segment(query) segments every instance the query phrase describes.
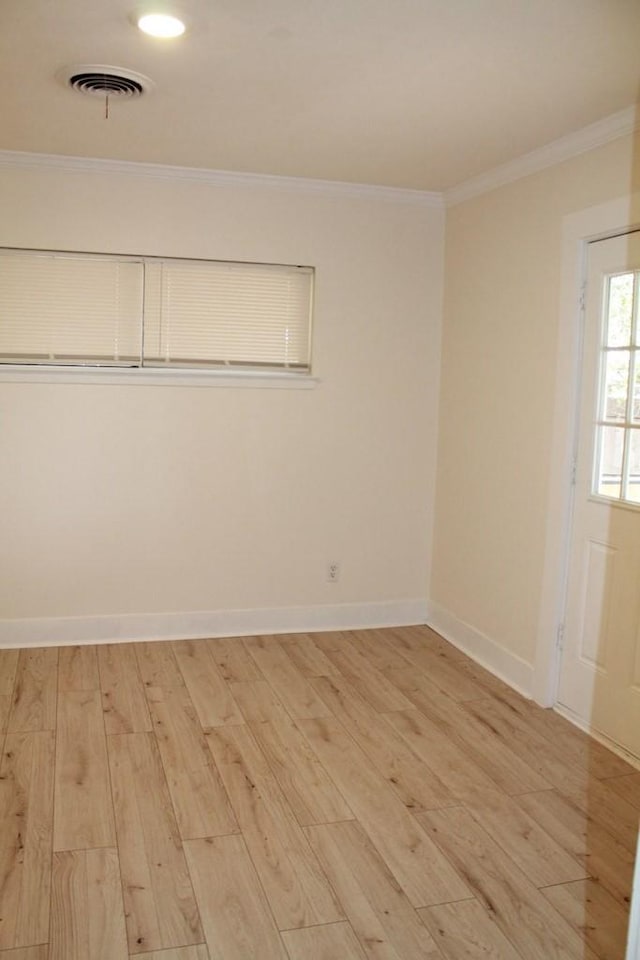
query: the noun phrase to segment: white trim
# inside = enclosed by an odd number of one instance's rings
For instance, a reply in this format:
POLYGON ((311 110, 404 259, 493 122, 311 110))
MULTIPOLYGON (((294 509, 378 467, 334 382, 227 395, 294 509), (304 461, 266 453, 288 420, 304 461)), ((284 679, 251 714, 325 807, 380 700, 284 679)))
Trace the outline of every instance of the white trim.
POLYGON ((531 665, 494 640, 458 618, 453 614, 436 603, 430 602, 427 622, 432 628, 446 639, 496 676, 514 688, 524 696, 530 699, 532 690, 533 672, 531 665))
POLYGON ((558 329, 553 435, 549 475, 549 493, 546 515, 546 540, 532 692, 535 700, 544 707, 555 704, 559 662, 557 639, 558 628, 563 621, 566 595, 566 580, 571 527, 572 493, 570 479, 572 458, 577 440, 576 421, 579 387, 581 322, 579 300, 584 276, 588 241, 615 235, 631 229, 630 216, 640 199, 639 195, 625 197, 566 216, 563 221, 561 288, 558 329))
POLYGON ((469 179, 442 192, 367 184, 188 167, 100 158, 71 156, 6 150, 0 150, 0 166, 24 169, 49 169, 83 173, 113 174, 148 178, 204 182, 213 186, 263 189, 335 197, 370 197, 397 203, 439 208, 456 204, 485 193, 633 133, 640 125, 640 118, 635 106, 630 106, 603 119, 469 179))
POLYGON ((444 204, 442 193, 437 192, 355 183, 251 173, 247 173, 128 161, 0 150, 0 167, 12 167, 22 169, 49 169, 67 172, 98 174, 112 174, 179 181, 198 181, 214 186, 262 189, 339 197, 365 197, 403 204, 442 208, 444 204))
POLYGON ((175 386, 277 389, 313 389, 320 383, 319 379, 305 374, 248 370, 239 370, 232 373, 220 370, 136 368, 92 368, 80 366, 70 367, 0 365, 0 383, 48 383, 118 385, 134 386, 151 385, 175 386))
POLYGON ((629 107, 523 155, 467 180, 447 190, 444 194, 445 204, 451 206, 485 193, 604 145, 616 139, 632 134, 640 125, 640 118, 634 105, 629 107))
POLYGON ((427 618, 427 601, 420 599, 409 600, 301 607, 111 615, 82 617, 0 620, 0 648, 69 645, 134 641, 232 636, 357 629, 424 624, 427 618))

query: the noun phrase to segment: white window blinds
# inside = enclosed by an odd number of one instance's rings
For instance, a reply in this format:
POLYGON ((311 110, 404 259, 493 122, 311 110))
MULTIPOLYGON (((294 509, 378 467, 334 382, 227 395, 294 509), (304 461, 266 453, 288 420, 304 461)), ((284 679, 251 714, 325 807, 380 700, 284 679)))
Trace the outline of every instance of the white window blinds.
POLYGON ((5 362, 117 364, 140 363, 142 330, 143 281, 142 264, 134 261, 66 254, 6 251, 0 257, 0 357, 5 362))
POLYGON ((0 363, 108 365, 190 368, 246 368, 300 371, 310 371, 310 327, 313 286, 313 268, 296 266, 150 258, 124 258, 43 252, 3 250, 0 259, 0 363))
POLYGON ((309 369, 309 325, 312 271, 308 268, 258 264, 187 261, 164 261, 149 268, 149 287, 159 285, 161 292, 151 299, 160 305, 158 310, 148 312, 145 334, 145 363, 150 364, 242 366, 309 369))

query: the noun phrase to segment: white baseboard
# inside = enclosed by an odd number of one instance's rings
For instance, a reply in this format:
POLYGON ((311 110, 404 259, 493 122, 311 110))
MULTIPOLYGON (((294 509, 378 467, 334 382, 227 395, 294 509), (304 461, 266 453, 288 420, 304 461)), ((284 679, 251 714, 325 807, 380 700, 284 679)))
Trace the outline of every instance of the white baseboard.
POLYGON ((436 603, 429 602, 427 622, 430 627, 489 671, 528 698, 532 698, 533 682, 533 667, 528 663, 470 625, 460 620, 447 610, 436 603))
POLYGON ((418 624, 425 623, 427 618, 427 601, 415 600, 345 604, 303 607, 113 615, 83 617, 0 620, 0 648, 72 645, 80 644, 232 636, 357 629, 418 624))

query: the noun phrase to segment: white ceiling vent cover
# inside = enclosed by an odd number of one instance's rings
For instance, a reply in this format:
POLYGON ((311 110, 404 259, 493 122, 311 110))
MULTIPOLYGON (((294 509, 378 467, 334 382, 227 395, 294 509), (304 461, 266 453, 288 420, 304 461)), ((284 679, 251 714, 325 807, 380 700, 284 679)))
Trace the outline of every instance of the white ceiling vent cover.
POLYGON ((59 79, 67 86, 81 93, 102 98, 138 98, 153 88, 153 83, 148 77, 128 69, 109 65, 95 64, 80 64, 64 68, 58 75, 59 79))

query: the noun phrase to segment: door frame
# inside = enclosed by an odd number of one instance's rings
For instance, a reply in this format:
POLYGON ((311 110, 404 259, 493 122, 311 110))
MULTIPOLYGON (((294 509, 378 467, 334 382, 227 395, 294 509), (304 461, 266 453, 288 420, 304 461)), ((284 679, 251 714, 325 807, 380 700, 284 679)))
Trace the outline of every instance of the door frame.
POLYGON ((555 705, 560 663, 560 642, 564 626, 570 546, 571 542, 574 488, 571 479, 574 468, 577 448, 584 317, 584 297, 589 243, 625 234, 640 227, 632 213, 640 210, 640 192, 565 216, 562 223, 561 285, 556 362, 556 382, 547 508, 545 550, 532 693, 534 700, 542 706, 549 707, 555 705))

